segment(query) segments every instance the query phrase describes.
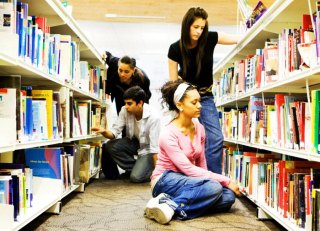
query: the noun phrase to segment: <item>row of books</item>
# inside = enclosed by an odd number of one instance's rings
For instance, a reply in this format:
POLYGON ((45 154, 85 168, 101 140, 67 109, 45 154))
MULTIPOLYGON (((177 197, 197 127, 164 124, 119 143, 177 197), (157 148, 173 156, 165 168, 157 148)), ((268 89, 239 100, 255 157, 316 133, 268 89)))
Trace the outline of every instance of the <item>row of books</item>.
POLYGON ((234 61, 233 65, 224 69, 221 74, 217 89, 216 96, 221 101, 230 99, 249 91, 255 89, 268 85, 284 78, 291 72, 318 65, 317 47, 320 45, 316 42, 312 26, 310 15, 304 14, 306 15, 302 15, 302 24, 301 28, 288 29, 288 28, 283 29, 281 33, 277 35, 275 34, 273 38, 269 38, 265 43, 264 48, 256 49, 256 53, 247 55, 247 57, 243 59, 234 61))
POLYGON ((80 100, 73 98, 71 90, 62 87, 60 91, 34 89, 30 86, 21 87, 21 76, 2 76, 0 83, 0 106, 2 113, 0 113, 0 124, 4 130, 0 134, 2 142, 0 146, 14 145, 17 142, 36 141, 85 136, 91 134, 90 128, 93 126, 98 127, 106 127, 106 114, 104 109, 102 110, 101 106, 93 104, 91 100, 80 100))
POLYGON ((318 230, 319 226, 319 206, 317 202, 316 192, 320 190, 320 183, 319 179, 320 163, 303 160, 281 160, 281 156, 277 154, 265 152, 255 152, 251 150, 238 150, 231 146, 227 146, 224 152, 224 168, 225 174, 238 183, 243 193, 249 196, 254 201, 272 208, 282 217, 288 219, 291 223, 310 231, 312 226, 317 228, 313 230, 318 230))
POLYGON ((40 198, 46 195, 41 195, 42 187, 48 187, 42 184, 55 184, 54 192, 50 193, 58 196, 72 188, 76 184, 81 182, 88 183, 93 174, 99 173, 100 167, 101 150, 99 142, 87 144, 79 144, 65 143, 54 146, 41 148, 33 148, 1 154, 7 156, 7 158, 1 157, 0 160, 0 204, 11 204, 14 208, 14 220, 18 221, 28 213, 28 208, 32 208, 34 203, 39 203, 40 198))
POLYGON ((92 142, 90 143, 86 142, 83 144, 79 144, 80 159, 79 178, 80 182, 87 183, 89 182, 91 178, 99 172, 101 167, 101 156, 102 152, 101 147, 101 142, 92 142))
MULTIPOLYGON (((47 18, 38 16, 28 16, 28 3, 18 2, 14 1, 1 3, 4 7, 3 10, 3 15, 10 15, 10 27, 14 27, 15 31, 18 36, 17 50, 19 54, 14 54, 27 63, 35 67, 59 80, 63 83, 68 83, 80 89, 85 92, 94 96, 102 100, 105 100, 105 96, 104 92, 106 75, 104 70, 97 66, 90 65, 87 61, 80 61, 80 44, 73 41, 71 35, 50 34, 50 27, 47 22, 47 18), (12 16, 15 12, 16 17, 12 16)), ((8 38, 8 42, 15 42, 10 40, 13 29, 7 30, 8 38)), ((5 37, 6 33, 2 33, 1 36, 5 37)), ((0 6, 0 13, 2 8, 0 6)))
POLYGON ((276 147, 310 151, 314 153, 320 153, 319 146, 319 120, 320 108, 319 104, 320 98, 320 90, 311 90, 311 105, 305 100, 305 96, 295 95, 297 96, 278 93, 271 97, 250 96, 249 104, 245 108, 225 110, 222 114, 222 130, 225 138, 233 139, 255 144, 267 144, 276 147))
POLYGON ((53 179, 58 181, 58 186, 55 193, 62 193, 70 189, 74 183, 74 175, 73 171, 74 165, 74 156, 70 154, 65 153, 62 148, 58 147, 56 148, 36 148, 26 149, 24 153, 23 153, 25 161, 19 164, 15 163, 0 163, 0 184, 3 186, 0 190, 0 194, 3 194, 5 199, 0 203, 13 205, 14 216, 14 220, 18 221, 27 214, 27 209, 33 207, 34 200, 38 197, 36 195, 37 190, 36 187, 41 187, 34 184, 34 177, 53 179))
POLYGON ((26 209, 32 207, 33 196, 32 179, 33 174, 32 169, 28 168, 23 165, 0 164, 0 204, 9 204, 13 205, 14 209, 13 208, 14 214, 14 220, 19 220, 19 217, 26 213, 26 209))

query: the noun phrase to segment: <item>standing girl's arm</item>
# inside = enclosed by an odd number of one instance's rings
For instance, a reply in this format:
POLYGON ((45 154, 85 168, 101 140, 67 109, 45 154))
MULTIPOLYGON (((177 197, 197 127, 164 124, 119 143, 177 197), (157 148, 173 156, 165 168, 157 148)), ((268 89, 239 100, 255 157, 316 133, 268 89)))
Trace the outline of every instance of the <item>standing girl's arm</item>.
POLYGON ((222 32, 218 32, 218 44, 229 45, 236 44, 241 40, 242 36, 242 35, 229 34, 222 32))
POLYGON ((172 81, 178 80, 178 63, 170 59, 168 59, 169 69, 169 79, 172 81))

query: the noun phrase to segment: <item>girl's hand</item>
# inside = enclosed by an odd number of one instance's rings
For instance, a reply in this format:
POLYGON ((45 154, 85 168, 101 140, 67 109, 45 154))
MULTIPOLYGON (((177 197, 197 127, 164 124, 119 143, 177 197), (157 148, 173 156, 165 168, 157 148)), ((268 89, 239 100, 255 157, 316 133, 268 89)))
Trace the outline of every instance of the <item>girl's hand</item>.
POLYGON ((105 51, 102 55, 102 59, 105 63, 106 62, 107 56, 106 52, 105 51))
POLYGON ((237 184, 232 181, 230 181, 227 187, 231 190, 237 195, 235 196, 239 196, 238 197, 242 195, 237 184))

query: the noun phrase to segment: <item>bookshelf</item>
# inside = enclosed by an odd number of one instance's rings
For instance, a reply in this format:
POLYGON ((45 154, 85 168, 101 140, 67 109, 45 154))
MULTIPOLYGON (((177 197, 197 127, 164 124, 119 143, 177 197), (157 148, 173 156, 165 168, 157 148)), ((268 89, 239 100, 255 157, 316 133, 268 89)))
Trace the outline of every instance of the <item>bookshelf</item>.
MULTIPOLYGON (((69 129, 69 133, 63 132, 57 137, 45 140, 18 140, 14 143, 4 145, 0 143, 0 155, 5 152, 9 152, 18 150, 29 149, 36 147, 46 147, 52 145, 56 146, 63 143, 78 142, 84 141, 101 140, 102 136, 94 135, 88 131, 86 134, 71 135, 72 125, 69 118, 74 112, 69 110, 72 108, 73 100, 87 100, 91 104, 108 110, 108 104, 105 98, 103 89, 99 93, 100 86, 94 85, 98 82, 102 85, 103 79, 100 81, 100 76, 104 75, 103 71, 104 66, 99 53, 83 32, 77 23, 64 7, 59 0, 22 0, 22 2, 28 5, 28 16, 45 17, 50 28, 50 35, 56 34, 71 36, 71 40, 76 47, 73 52, 79 54, 79 60, 72 58, 73 65, 77 65, 81 61, 86 61, 93 69, 98 79, 89 84, 90 89, 84 89, 75 81, 62 78, 57 73, 49 71, 50 67, 33 63, 32 61, 28 60, 27 55, 19 55, 20 34, 15 32, 17 25, 16 19, 11 18, 11 26, 14 27, 12 31, 7 31, 0 27, 0 42, 2 45, 0 49, 0 82, 2 76, 21 76, 21 86, 32 86, 33 89, 51 90, 58 92, 62 95, 67 92, 66 98, 72 96, 72 100, 66 105, 66 119, 62 128, 69 129)), ((60 200, 74 191, 84 191, 84 184, 78 182, 67 189, 61 189, 62 179, 52 179, 33 176, 33 191, 34 195, 33 206, 29 208, 19 217, 18 221, 14 221, 12 205, 0 204, 0 214, 7 214, 0 217, 0 230, 19 230, 42 213, 46 211, 60 213, 60 200)), ((12 4, 12 16, 16 17, 16 0, 10 0, 8 4, 12 4)), ((90 173, 91 178, 99 176, 99 172, 96 168, 95 171, 90 173)), ((77 71, 74 76, 81 75, 77 71)), ((39 40, 45 40, 44 35, 39 40)), ((91 107, 88 112, 93 113, 91 107)), ((39 36, 44 32, 38 32, 39 36)), ((91 119, 88 123, 92 123, 91 119)))
MULTIPOLYGON (((310 14, 308 1, 290 0, 275 0, 267 11, 251 28, 246 31, 244 36, 240 42, 227 54, 225 59, 219 61, 215 66, 213 72, 215 80, 219 82, 218 89, 223 88, 222 84, 228 81, 224 82, 227 68, 233 67, 235 62, 246 58, 251 54, 256 54, 256 50, 264 48, 266 39, 273 38, 277 39, 284 29, 291 28, 299 28, 302 23, 302 14, 310 14)), ((255 96, 263 98, 273 96, 277 93, 282 93, 291 95, 300 94, 304 94, 310 107, 311 95, 311 90, 319 89, 319 83, 320 67, 318 61, 317 65, 310 65, 310 68, 288 71, 279 64, 279 75, 277 81, 265 84, 258 88, 256 87, 249 88, 242 92, 237 92, 229 93, 228 91, 224 92, 219 92, 216 101, 216 105, 223 113, 225 109, 233 109, 237 110, 249 104, 250 97, 255 96)), ((224 141, 226 145, 232 144, 236 147, 243 147, 258 151, 259 150, 281 154, 282 158, 289 157, 298 158, 307 161, 319 162, 320 167, 320 157, 319 152, 309 149, 292 149, 279 145, 266 144, 259 142, 255 142, 244 139, 238 139, 238 134, 234 137, 225 137, 224 141)), ((245 195, 267 214, 278 222, 288 230, 311 230, 312 226, 305 224, 305 226, 299 227, 300 224, 291 217, 285 218, 278 208, 270 206, 254 198, 246 192, 245 195)), ((316 1, 311 1, 311 11, 316 13, 316 1)), ((221 125, 224 127, 234 126, 223 120, 221 125)), ((230 120, 230 117, 225 120, 230 120)))

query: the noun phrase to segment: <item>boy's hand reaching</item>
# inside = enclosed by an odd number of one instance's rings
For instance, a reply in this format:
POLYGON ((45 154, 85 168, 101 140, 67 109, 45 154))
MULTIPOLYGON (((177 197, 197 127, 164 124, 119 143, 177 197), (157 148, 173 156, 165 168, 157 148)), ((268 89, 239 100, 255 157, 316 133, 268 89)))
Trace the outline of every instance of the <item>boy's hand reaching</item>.
POLYGON ((92 131, 96 133, 97 134, 103 134, 105 131, 105 129, 102 129, 98 127, 92 127, 91 130, 92 131))
POLYGON ((110 139, 114 139, 115 137, 112 132, 113 131, 103 129, 98 127, 93 127, 92 126, 91 131, 96 133, 97 135, 100 134, 104 136, 105 138, 110 139))

